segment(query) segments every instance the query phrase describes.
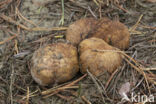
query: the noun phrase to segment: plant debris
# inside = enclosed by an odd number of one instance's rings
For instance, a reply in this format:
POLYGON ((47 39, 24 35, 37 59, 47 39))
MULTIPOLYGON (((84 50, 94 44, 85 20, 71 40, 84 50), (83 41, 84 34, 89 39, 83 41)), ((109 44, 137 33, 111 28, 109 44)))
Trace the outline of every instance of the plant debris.
MULTIPOLYGON (((118 91, 124 92, 129 99, 133 93, 140 96, 147 95, 147 97, 152 96, 156 97, 156 31, 155 12, 156 8, 155 4, 155 0, 38 0, 1 0, 0 3, 0 104, 64 104, 80 104, 84 103, 91 104, 130 104, 134 102, 130 101, 122 101, 121 93, 118 91), (46 44, 57 43, 58 39, 65 39, 66 30, 71 23, 84 17, 87 18, 92 18, 99 19, 105 17, 107 17, 112 20, 119 21, 128 27, 130 34, 130 41, 129 48, 124 51, 117 51, 125 57, 124 60, 123 65, 110 75, 96 77, 87 70, 87 74, 83 75, 80 73, 70 81, 61 85, 55 84, 51 87, 40 87, 33 79, 30 72, 30 62, 35 50, 46 44), (124 87, 128 89, 121 91, 120 89, 124 87), (130 83, 130 91, 129 86, 126 82, 130 83)), ((136 104, 142 103, 136 99, 136 104)), ((95 50, 100 52, 104 52, 104 50, 95 50)))

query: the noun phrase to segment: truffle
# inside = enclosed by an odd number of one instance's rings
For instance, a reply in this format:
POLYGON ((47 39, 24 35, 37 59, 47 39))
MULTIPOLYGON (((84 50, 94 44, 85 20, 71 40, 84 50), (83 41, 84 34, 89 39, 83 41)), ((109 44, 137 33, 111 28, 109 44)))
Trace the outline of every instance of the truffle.
POLYGON ((101 19, 97 21, 97 24, 95 29, 93 30, 95 31, 91 31, 88 37, 94 37, 102 39, 110 45, 111 45, 118 48, 122 50, 127 49, 129 46, 130 39, 130 35, 128 29, 125 25, 118 21, 107 21, 104 19, 105 20, 101 19))
POLYGON ((116 48, 111 46, 101 39, 95 38, 90 38, 82 41, 79 46, 80 56, 80 66, 81 64, 80 70, 82 73, 86 73, 87 69, 94 75, 97 76, 99 76, 106 72, 111 73, 115 71, 122 63, 122 57, 120 53, 114 51, 118 50, 120 50, 116 48), (102 50, 102 52, 100 51, 98 50, 102 50))
POLYGON ((54 43, 42 47, 35 51, 32 58, 32 63, 31 72, 32 76, 37 83, 43 86, 51 85, 55 83, 60 83, 65 82, 73 78, 79 70, 78 60, 77 51, 77 50, 73 45, 65 43, 54 43))
POLYGON ((69 26, 66 32, 66 40, 70 41, 70 42, 76 46, 81 42, 79 41, 82 41, 88 34, 95 26, 96 22, 96 19, 92 18, 83 18, 81 19, 76 21, 70 25, 69 26))

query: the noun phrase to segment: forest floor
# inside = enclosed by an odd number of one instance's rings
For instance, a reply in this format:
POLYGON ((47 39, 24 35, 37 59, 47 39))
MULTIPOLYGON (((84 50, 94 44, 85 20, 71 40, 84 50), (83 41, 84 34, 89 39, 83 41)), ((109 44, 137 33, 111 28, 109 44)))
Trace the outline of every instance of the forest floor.
POLYGON ((0 104, 134 104, 131 98, 134 93, 136 96, 135 104, 146 104, 144 103, 138 103, 146 100, 150 104, 150 102, 156 102, 156 0, 0 0, 0 104), (83 75, 79 73, 76 77, 67 83, 60 85, 55 85, 52 87, 40 87, 32 78, 30 71, 30 62, 33 52, 41 46, 41 45, 51 43, 59 38, 64 38, 66 29, 73 22, 84 17, 89 17, 98 18, 107 17, 113 20, 117 19, 128 27, 131 36, 129 49, 124 52, 129 56, 128 61, 124 61, 123 66, 111 75, 106 78, 95 77, 91 75, 83 75), (123 100, 123 92, 130 100, 123 100), (147 96, 143 100, 142 96, 147 96), (76 89, 71 87, 77 86, 76 89))

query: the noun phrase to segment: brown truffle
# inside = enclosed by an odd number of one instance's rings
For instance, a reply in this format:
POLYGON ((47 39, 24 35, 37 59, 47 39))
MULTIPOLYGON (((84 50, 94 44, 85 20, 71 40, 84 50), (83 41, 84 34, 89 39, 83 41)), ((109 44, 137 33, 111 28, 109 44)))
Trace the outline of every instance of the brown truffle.
POLYGON ((86 39, 81 42, 79 46, 80 56, 80 66, 81 64, 80 70, 82 73, 86 73, 87 68, 92 74, 96 76, 100 76, 100 75, 105 73, 106 72, 111 73, 115 71, 122 63, 122 58, 121 54, 117 53, 118 52, 113 52, 113 51, 118 50, 118 49, 111 46, 101 39, 95 38, 88 38, 90 39, 86 39), (97 51, 99 50, 104 50, 103 52, 97 51), (111 49, 112 51, 110 51, 111 49))
POLYGON ((59 83, 65 82, 73 78, 79 70, 78 60, 77 53, 77 49, 73 46, 71 44, 63 43, 54 43, 40 48, 36 51, 34 53, 32 59, 32 65, 31 72, 32 76, 37 83, 43 86, 52 85, 50 84, 59 83))
POLYGON ((66 32, 66 40, 70 41, 71 43, 77 46, 79 43, 79 42, 83 40, 90 31, 94 28, 96 23, 96 19, 92 18, 83 18, 81 19, 76 21, 68 27, 67 31, 66 32))
POLYGON ((130 35, 128 29, 125 25, 118 21, 112 21, 109 19, 105 17, 103 18, 98 20, 91 18, 84 18, 77 21, 70 25, 68 29, 67 28, 66 36, 66 40, 70 41, 72 44, 77 45, 84 39, 92 37, 94 37, 102 39, 108 43, 109 44, 122 50, 127 49, 129 47, 130 35))
POLYGON ((96 37, 102 39, 109 44, 122 50, 127 49, 129 47, 130 35, 128 29, 125 25, 118 21, 107 21, 104 19, 105 20, 100 19, 97 23, 96 27, 89 35, 89 37, 96 37))

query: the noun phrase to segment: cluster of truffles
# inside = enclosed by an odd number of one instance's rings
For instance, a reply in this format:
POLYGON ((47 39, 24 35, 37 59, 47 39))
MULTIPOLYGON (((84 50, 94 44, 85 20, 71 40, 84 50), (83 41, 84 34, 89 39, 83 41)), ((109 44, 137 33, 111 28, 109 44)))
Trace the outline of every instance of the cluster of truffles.
POLYGON ((113 21, 107 18, 103 18, 98 20, 91 18, 84 18, 75 22, 69 26, 66 32, 66 40, 69 43, 65 42, 59 42, 50 44, 42 47, 35 51, 32 58, 32 63, 31 72, 32 76, 37 83, 43 86, 51 85, 55 83, 62 83, 72 79, 76 74, 79 70, 83 74, 87 72, 87 70, 96 76, 99 76, 107 72, 111 74, 112 73, 122 64, 122 55, 115 51, 123 50, 127 49, 129 46, 129 41, 130 35, 126 26, 118 21, 113 21))

